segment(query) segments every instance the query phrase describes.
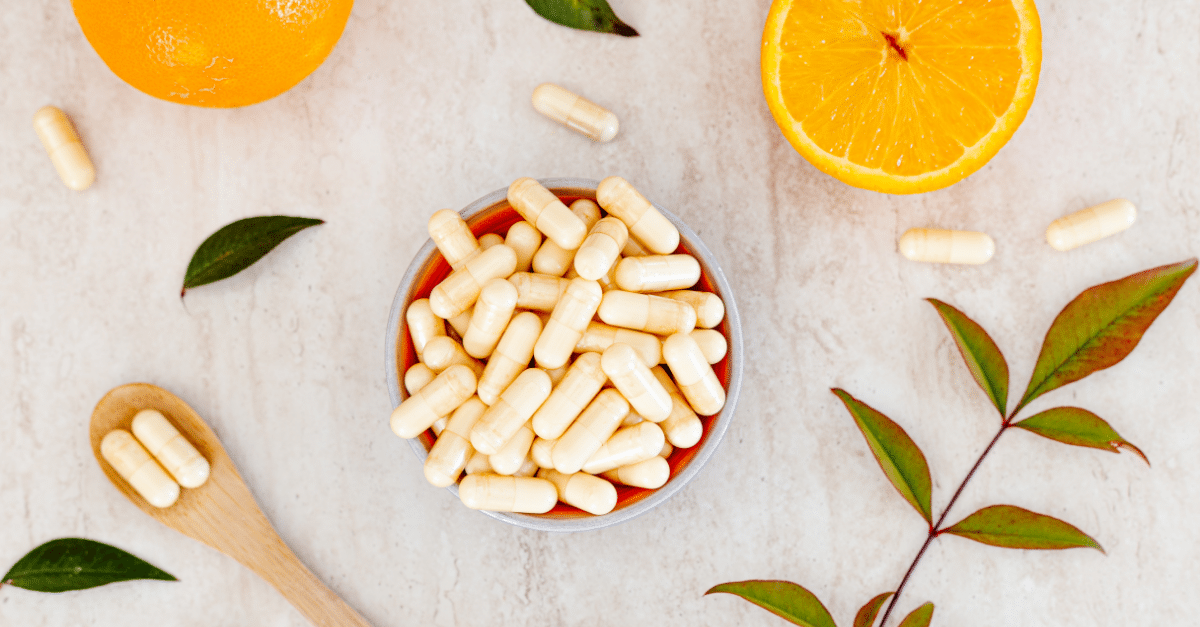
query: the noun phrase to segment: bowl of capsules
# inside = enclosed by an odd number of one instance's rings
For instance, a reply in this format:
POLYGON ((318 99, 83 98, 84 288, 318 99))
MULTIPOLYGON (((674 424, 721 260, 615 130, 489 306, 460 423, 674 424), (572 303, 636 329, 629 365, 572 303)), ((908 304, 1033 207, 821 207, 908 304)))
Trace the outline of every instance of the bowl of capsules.
POLYGON ((629 520, 663 503, 696 476, 717 448, 734 414, 743 373, 742 331, 733 295, 719 263, 698 236, 677 217, 650 201, 620 176, 603 180, 523 178, 468 205, 460 212, 440 210, 429 219, 430 240, 420 249, 400 283, 391 308, 385 345, 386 377, 392 403, 391 430, 411 444, 431 485, 450 489, 466 507, 525 528, 564 532, 597 529, 629 520))

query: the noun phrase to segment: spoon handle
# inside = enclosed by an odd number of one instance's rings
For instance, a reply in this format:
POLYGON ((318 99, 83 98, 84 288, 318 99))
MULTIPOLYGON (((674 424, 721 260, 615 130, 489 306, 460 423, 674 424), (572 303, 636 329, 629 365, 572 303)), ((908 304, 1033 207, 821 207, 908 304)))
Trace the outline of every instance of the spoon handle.
POLYGON ((265 539, 258 549, 244 553, 239 560, 278 590, 288 601, 318 627, 372 627, 368 622, 335 593, 322 583, 317 578, 295 555, 287 545, 276 535, 272 534, 270 539, 265 539))

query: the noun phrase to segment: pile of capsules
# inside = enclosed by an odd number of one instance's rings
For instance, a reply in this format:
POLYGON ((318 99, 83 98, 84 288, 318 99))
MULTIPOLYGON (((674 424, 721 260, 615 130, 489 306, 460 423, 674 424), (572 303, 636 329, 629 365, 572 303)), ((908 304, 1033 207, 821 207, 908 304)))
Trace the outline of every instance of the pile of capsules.
POLYGON ((166 508, 175 503, 180 495, 180 488, 198 488, 207 481, 210 471, 210 464, 181 433, 158 410, 144 409, 136 414, 131 424, 132 433, 123 429, 113 429, 101 440, 101 455, 127 483, 133 487, 148 503, 159 508, 166 508))
POLYGON ((665 458, 676 448, 690 448, 698 443, 704 430, 699 416, 715 416, 724 406, 726 394, 712 367, 729 349, 723 334, 713 329, 725 316, 724 302, 714 293, 690 290, 700 279, 701 267, 692 255, 675 254, 680 238, 677 228, 623 178, 611 177, 599 183, 596 202, 583 198, 568 206, 534 179, 520 178, 507 189, 507 201, 525 220, 512 225, 504 239, 493 233, 476 239, 461 216, 450 210, 438 211, 429 221, 430 236, 453 270, 426 298, 412 302, 404 315, 419 361, 405 372, 404 384, 411 396, 392 411, 390 425, 398 436, 411 439, 432 428, 437 437, 423 470, 430 484, 444 488, 460 480, 459 499, 470 509, 545 514, 559 501, 596 515, 612 512, 618 499, 613 482, 653 490, 665 484, 671 471, 665 458))

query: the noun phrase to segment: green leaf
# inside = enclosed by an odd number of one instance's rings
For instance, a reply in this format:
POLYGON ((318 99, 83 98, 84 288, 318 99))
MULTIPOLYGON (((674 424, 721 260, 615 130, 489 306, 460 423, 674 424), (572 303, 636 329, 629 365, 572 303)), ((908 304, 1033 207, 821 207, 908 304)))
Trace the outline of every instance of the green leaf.
POLYGON ((186 270, 181 297, 189 289, 230 277, 253 264, 286 239, 303 229, 325 223, 318 219, 283 216, 261 216, 238 220, 221 228, 206 239, 195 252, 186 270))
POLYGON ((1009 370, 1005 359, 993 340, 979 325, 957 309, 941 301, 931 298, 927 301, 934 306, 949 330, 971 374, 979 385, 985 392, 998 410, 1002 420, 1006 417, 1006 409, 1009 379, 1009 370))
POLYGON ((539 15, 552 22, 576 29, 615 34, 627 37, 637 37, 638 32, 618 18, 606 0, 526 0, 527 4, 539 15))
POLYGON ((927 602, 913 611, 900 623, 899 627, 928 627, 931 621, 934 610, 934 606, 931 602, 927 602))
POLYGON ((0 580, 18 587, 34 591, 53 593, 91 588, 115 582, 142 579, 176 581, 175 577, 124 551, 102 543, 79 538, 63 538, 50 541, 34 549, 19 560, 0 580))
POLYGON ((1059 407, 1044 411, 1013 425, 1053 440, 1072 445, 1099 449, 1119 453, 1121 448, 1128 449, 1149 464, 1148 460, 1142 451, 1119 435, 1107 422, 1088 410, 1076 407, 1059 407))
POLYGON ((854 620, 853 627, 872 627, 879 612, 883 605, 893 593, 891 592, 886 592, 876 596, 866 603, 858 612, 854 620))
POLYGON ((1196 269, 1197 259, 1193 258, 1180 263, 1153 268, 1124 278, 1087 289, 1067 305, 1054 321, 1048 331, 1030 382, 1014 414, 1040 395, 1083 378, 1095 372, 1112 366, 1124 359, 1136 346, 1144 333, 1157 317, 1170 303, 1183 284, 1196 269))
POLYGON ((831 615, 817 597, 805 588, 791 582, 774 580, 752 580, 720 584, 708 590, 705 594, 726 593, 735 595, 757 605, 794 624, 806 627, 836 627, 831 615))
POLYGON ((840 389, 832 389, 834 393, 843 401, 866 440, 880 467, 896 489, 931 525, 931 483, 928 465, 922 452, 904 430, 892 420, 840 389))
POLYGON ((1104 552, 1099 543, 1073 526, 1060 520, 1011 505, 995 505, 979 510, 953 526, 940 532, 961 536, 985 544, 1006 548, 1049 550, 1090 547, 1104 552))

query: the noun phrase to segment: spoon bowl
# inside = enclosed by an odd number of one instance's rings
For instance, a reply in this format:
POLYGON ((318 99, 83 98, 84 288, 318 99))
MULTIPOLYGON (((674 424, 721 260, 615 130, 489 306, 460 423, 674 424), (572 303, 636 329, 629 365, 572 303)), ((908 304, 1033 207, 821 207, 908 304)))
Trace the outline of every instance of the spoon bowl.
POLYGON ((195 411, 175 395, 151 384, 133 383, 110 390, 97 405, 90 420, 90 438, 93 452, 102 470, 117 489, 144 512, 160 522, 237 560, 273 586, 314 624, 320 627, 371 627, 366 621, 305 567, 279 536, 261 510, 214 432, 195 411), (115 428, 130 430, 133 417, 142 409, 155 409, 161 412, 208 461, 211 467, 209 479, 198 488, 183 490, 175 504, 165 508, 154 507, 139 495, 102 457, 100 447, 103 437, 115 428))

